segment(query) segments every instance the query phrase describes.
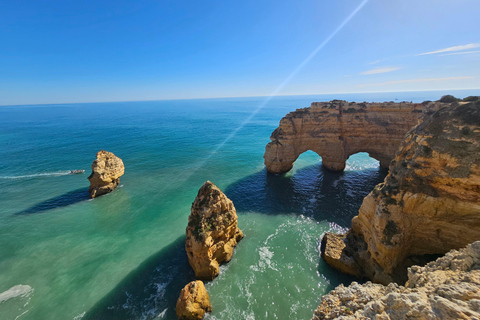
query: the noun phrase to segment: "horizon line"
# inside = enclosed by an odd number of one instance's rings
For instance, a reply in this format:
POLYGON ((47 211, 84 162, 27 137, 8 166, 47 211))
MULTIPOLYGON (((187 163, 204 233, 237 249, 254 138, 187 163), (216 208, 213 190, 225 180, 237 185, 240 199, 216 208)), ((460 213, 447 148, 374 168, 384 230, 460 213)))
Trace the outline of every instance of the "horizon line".
MULTIPOLYGON (((182 98, 160 99, 134 100, 121 100, 99 101, 75 102, 66 102, 48 103, 14 104, 0 104, 0 107, 29 106, 61 105, 80 104, 108 103, 135 102, 144 102, 167 101, 178 101, 197 100, 220 99, 250 98, 258 98, 267 97, 270 95, 254 95, 250 96, 229 96, 193 98, 182 98)), ((450 91, 473 90, 480 90, 480 88, 464 88, 460 89, 442 89, 420 90, 409 90, 387 91, 375 91, 353 92, 345 92, 323 93, 294 94, 280 94, 273 96, 276 97, 302 96, 323 95, 348 94, 358 94, 381 93, 413 92, 443 91, 450 91)))

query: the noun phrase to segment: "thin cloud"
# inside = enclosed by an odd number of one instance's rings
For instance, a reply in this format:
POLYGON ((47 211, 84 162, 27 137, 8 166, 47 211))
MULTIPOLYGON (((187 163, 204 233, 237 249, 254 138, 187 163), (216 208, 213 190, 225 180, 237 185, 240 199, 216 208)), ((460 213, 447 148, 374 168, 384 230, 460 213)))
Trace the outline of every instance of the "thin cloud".
POLYGON ((474 43, 470 44, 457 46, 454 46, 438 50, 434 51, 417 54, 416 56, 425 55, 435 54, 447 52, 461 51, 480 47, 480 43, 474 43))
POLYGON ((380 60, 376 60, 374 61, 366 64, 370 65, 373 65, 378 63, 382 61, 380 60))
POLYGON ((380 83, 376 83, 364 84, 358 85, 358 87, 373 86, 377 86, 393 84, 409 83, 426 82, 430 82, 445 81, 452 80, 471 79, 475 77, 471 76, 461 76, 459 77, 454 77, 434 78, 413 79, 403 80, 397 80, 384 82, 380 83))
POLYGON ((402 68, 398 67, 384 67, 382 68, 376 68, 366 71, 365 71, 360 74, 367 75, 378 74, 390 72, 396 71, 402 68))
POLYGON ((456 55, 463 54, 467 54, 480 53, 480 51, 469 51, 465 52, 458 52, 446 54, 439 55, 441 56, 456 55))

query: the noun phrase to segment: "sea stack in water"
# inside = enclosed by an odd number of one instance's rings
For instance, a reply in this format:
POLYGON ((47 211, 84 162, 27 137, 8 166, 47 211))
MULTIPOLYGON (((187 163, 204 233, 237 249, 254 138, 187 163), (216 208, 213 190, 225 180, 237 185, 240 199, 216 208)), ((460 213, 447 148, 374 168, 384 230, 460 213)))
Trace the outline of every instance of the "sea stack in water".
POLYGON ((380 184, 365 198, 357 216, 352 219, 352 229, 344 236, 326 236, 322 242, 322 254, 328 263, 342 270, 353 269, 350 273, 367 277, 377 282, 386 284, 392 281, 403 283, 406 279, 406 270, 409 265, 416 264, 428 255, 445 253, 452 249, 458 249, 480 238, 480 102, 465 104, 455 103, 436 112, 410 131, 406 136, 402 145, 391 164, 389 173, 384 183, 380 184), (339 246, 340 250, 332 249, 339 246))
POLYGON ((88 179, 90 183, 89 191, 91 198, 94 198, 108 193, 114 190, 118 185, 121 177, 124 173, 124 166, 123 161, 112 153, 101 149, 96 155, 96 160, 91 164, 92 172, 88 179))
POLYGON ((189 262, 195 273, 197 279, 213 280, 219 273, 219 264, 223 262, 227 262, 231 260, 234 248, 243 237, 243 232, 237 227, 237 216, 235 208, 231 200, 216 186, 211 182, 207 181, 201 187, 192 205, 187 227, 186 230, 186 244, 185 246, 189 262))
POLYGON ((177 301, 176 306, 176 312, 178 319, 183 320, 198 320, 203 319, 205 312, 211 312, 212 308, 210 303, 209 296, 204 285, 202 281, 197 280, 189 283, 181 290, 180 295, 177 301))

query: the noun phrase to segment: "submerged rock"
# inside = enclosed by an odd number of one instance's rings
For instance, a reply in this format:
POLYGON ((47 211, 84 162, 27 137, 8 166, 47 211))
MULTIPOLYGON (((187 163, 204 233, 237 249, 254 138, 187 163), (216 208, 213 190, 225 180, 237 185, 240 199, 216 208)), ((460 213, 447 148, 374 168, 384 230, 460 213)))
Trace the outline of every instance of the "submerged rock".
POLYGON ((206 312, 211 312, 212 308, 210 303, 209 296, 204 285, 202 281, 197 280, 189 283, 181 290, 180 295, 177 301, 176 306, 176 312, 178 319, 183 320, 197 320, 203 319, 206 312))
POLYGON ((187 227, 186 230, 186 243, 185 247, 187 252, 189 262, 194 271, 197 278, 202 279, 210 280, 219 275, 219 263, 230 261, 232 257, 234 248, 243 237, 243 232, 237 227, 237 216, 235 208, 231 200, 216 186, 211 182, 207 181, 201 187, 196 198, 192 205, 187 227))
POLYGON ((418 319, 426 320, 441 319, 446 320, 469 319, 480 319, 480 240, 459 251, 454 250, 433 262, 428 263, 425 267, 414 266, 408 269, 408 281, 404 287, 392 283, 386 286, 369 282, 362 285, 354 282, 348 287, 340 285, 328 294, 322 297, 321 303, 315 312, 312 320, 335 319, 381 319, 385 320, 418 319))
POLYGON ((458 249, 472 242, 480 239, 480 102, 460 105, 455 103, 438 111, 407 133, 403 143, 390 166, 390 171, 384 182, 380 184, 365 198, 357 216, 352 219, 352 228, 347 236, 342 238, 341 244, 329 242, 327 237, 323 246, 328 249, 336 245, 344 254, 337 254, 334 263, 326 259, 329 264, 342 270, 337 264, 343 264, 344 270, 353 264, 345 256, 353 258, 359 268, 359 273, 374 281, 386 284, 392 281, 403 283, 406 279, 406 270, 409 265, 418 264, 430 254, 443 254, 452 249, 458 249))
POLYGON ((118 185, 121 177, 124 173, 124 166, 123 161, 112 153, 101 149, 96 155, 96 159, 91 166, 92 172, 88 179, 90 183, 89 191, 91 198, 94 198, 108 193, 114 190, 118 185))

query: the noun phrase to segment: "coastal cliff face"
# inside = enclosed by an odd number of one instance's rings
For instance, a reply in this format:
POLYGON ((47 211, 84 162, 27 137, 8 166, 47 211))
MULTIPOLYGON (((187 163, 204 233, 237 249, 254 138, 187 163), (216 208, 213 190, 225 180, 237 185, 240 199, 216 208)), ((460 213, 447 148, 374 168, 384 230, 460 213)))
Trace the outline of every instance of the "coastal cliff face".
POLYGON ((181 290, 179 297, 176 304, 176 312, 178 319, 183 320, 202 320, 206 312, 212 312, 212 305, 211 307, 209 296, 204 285, 202 281, 197 280, 189 283, 181 290))
POLYGON ((443 254, 452 249, 460 248, 480 238, 480 102, 446 107, 427 117, 407 134, 402 145, 391 164, 389 173, 384 182, 380 184, 365 198, 357 216, 352 219, 352 229, 345 235, 327 235, 322 241, 322 255, 327 263, 351 274, 366 277, 377 282, 386 284, 395 281, 401 283, 405 282, 406 268, 430 254, 443 254))
POLYGON ((121 177, 124 173, 124 166, 123 161, 112 153, 101 149, 96 155, 96 160, 91 164, 92 172, 88 179, 90 183, 89 191, 91 198, 94 198, 108 193, 114 190, 118 185, 121 177))
POLYGON ((314 151, 322 157, 323 166, 334 171, 344 170, 346 161, 350 155, 360 152, 368 152, 370 156, 380 161, 381 166, 387 168, 401 143, 406 132, 419 123, 418 119, 421 114, 437 110, 446 104, 438 102, 430 102, 422 104, 404 102, 400 103, 389 102, 379 103, 359 103, 334 100, 330 102, 313 102, 310 107, 291 112, 281 119, 279 127, 271 134, 271 142, 267 144, 264 156, 265 164, 268 171, 272 173, 281 173, 289 171, 300 154, 310 150, 314 151))
POLYGON ((408 269, 408 280, 405 287, 392 283, 386 286, 369 282, 362 285, 355 282, 347 287, 341 285, 327 295, 323 296, 320 305, 317 309, 312 320, 335 319, 381 319, 385 320, 418 319, 428 320, 433 319, 453 320, 462 319, 480 319, 480 240, 459 251, 454 250, 433 262, 428 263, 425 267, 414 266, 408 269))
POLYGON ((218 276, 220 263, 230 261, 232 257, 234 248, 243 237, 243 232, 237 227, 237 216, 235 208, 231 200, 216 186, 211 182, 207 180, 201 187, 196 198, 192 205, 187 227, 186 230, 186 249, 189 262, 195 273, 197 279, 211 280, 218 276))

